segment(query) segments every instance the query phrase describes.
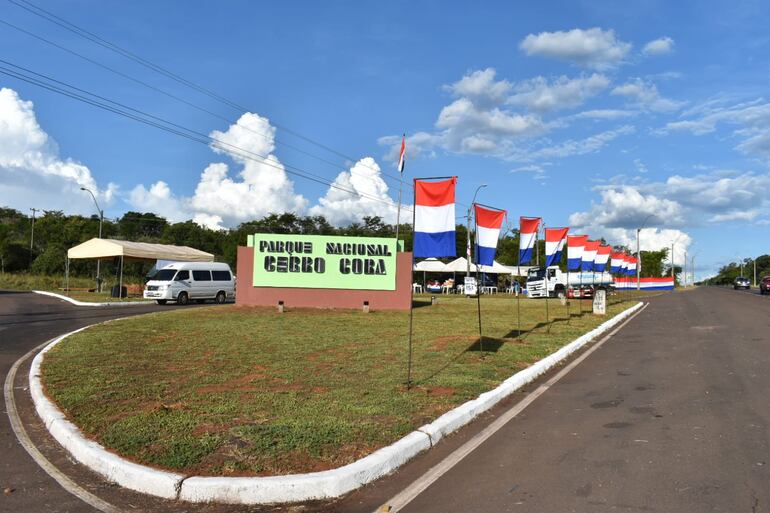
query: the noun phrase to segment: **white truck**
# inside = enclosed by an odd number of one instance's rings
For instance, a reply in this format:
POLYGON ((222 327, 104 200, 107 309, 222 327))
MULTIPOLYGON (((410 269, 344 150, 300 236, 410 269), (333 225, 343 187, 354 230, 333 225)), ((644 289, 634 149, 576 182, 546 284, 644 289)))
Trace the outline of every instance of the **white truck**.
POLYGON ((556 266, 545 268, 534 267, 529 270, 527 278, 527 292, 529 298, 551 297, 560 297, 568 294, 568 289, 572 289, 571 297, 592 297, 592 290, 599 289, 610 290, 613 285, 613 276, 607 272, 563 272, 556 266), (591 294, 585 294, 590 288, 591 294))

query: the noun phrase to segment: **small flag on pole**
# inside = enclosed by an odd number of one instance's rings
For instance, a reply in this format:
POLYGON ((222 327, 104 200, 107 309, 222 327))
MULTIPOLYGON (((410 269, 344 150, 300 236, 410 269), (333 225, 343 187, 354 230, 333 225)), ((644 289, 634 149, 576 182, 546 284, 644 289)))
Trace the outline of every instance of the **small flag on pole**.
POLYGON ((506 214, 506 210, 491 209, 474 204, 476 224, 476 264, 492 266, 494 263, 495 253, 501 227, 506 214))
POLYGON ((567 244, 568 258, 567 267, 569 271, 575 271, 580 269, 585 244, 588 239, 588 235, 570 235, 567 239, 567 244))
POLYGON ((581 268, 582 271, 594 271, 594 263, 595 259, 600 243, 599 241, 595 241, 587 240, 584 249, 582 257, 581 268))
POLYGON ((560 264, 563 249, 569 228, 545 228, 545 243, 546 267, 560 264))
POLYGON ((520 239, 519 260, 519 264, 527 264, 531 261, 534 247, 541 218, 534 218, 520 217, 520 239))
POLYGON ((401 174, 403 174, 405 163, 405 133, 402 139, 402 143, 401 145, 399 158, 398 169, 401 174))
POLYGON ((414 257, 456 257, 455 226, 455 191, 457 178, 453 177, 447 180, 435 181, 414 179, 415 190, 414 257))
POLYGON ((605 271, 612 249, 610 246, 600 245, 597 251, 594 264, 594 271, 603 273, 605 271))

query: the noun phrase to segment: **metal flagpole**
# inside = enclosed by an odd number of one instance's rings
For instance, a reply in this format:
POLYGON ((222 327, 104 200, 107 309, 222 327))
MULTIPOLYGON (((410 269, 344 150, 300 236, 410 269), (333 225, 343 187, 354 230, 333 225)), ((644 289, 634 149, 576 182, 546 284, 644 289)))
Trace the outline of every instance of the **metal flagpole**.
MULTIPOLYGON (((412 342, 413 320, 414 287, 412 283, 410 283, 411 290, 410 297, 409 331, 408 340, 408 362, 407 385, 407 389, 411 389, 412 383, 412 359, 413 349, 412 342)), ((412 258, 411 265, 409 270, 410 276, 410 282, 414 281, 411 279, 414 266, 414 241, 413 239, 412 258)), ((412 229, 414 233, 416 210, 416 201, 414 206, 413 204, 413 222, 412 229)), ((415 199, 416 199, 416 180, 413 180, 413 192, 415 199)))
POLYGON ((404 168, 405 148, 405 133, 402 140, 402 148, 399 161, 399 173, 400 171, 399 179, 399 190, 397 211, 396 230, 396 234, 397 248, 398 246, 398 242, 400 223, 400 214, 402 199, 403 173, 404 168))
MULTIPOLYGON (((476 241, 475 249, 476 251, 476 263, 475 261, 476 269, 476 276, 477 298, 478 323, 479 331, 479 338, 480 350, 483 354, 483 341, 482 324, 481 317, 480 298, 481 294, 480 281, 480 267, 478 255, 478 241, 476 241)), ((476 216, 474 214, 474 224, 476 229, 476 233, 478 237, 478 221, 476 216)), ((470 237, 467 238, 470 240, 470 237)))
MULTIPOLYGON (((543 282, 545 285, 545 320, 546 332, 549 333, 551 332, 551 327, 550 320, 551 316, 548 310, 548 267, 544 264, 548 263, 544 260, 547 258, 547 255, 543 255, 543 278, 544 278, 543 282)), ((538 259, 537 265, 540 265, 540 250, 538 249, 537 255, 538 259)), ((543 239, 545 239, 545 223, 542 223, 543 227, 543 239)), ((537 237, 535 237, 535 245, 539 248, 540 246, 538 243, 537 237)), ((540 231, 538 229, 538 234, 540 231)))
POLYGON ((520 285, 518 282, 521 275, 520 272, 521 246, 521 230, 519 230, 518 258, 517 269, 517 288, 518 292, 516 294, 517 316, 517 338, 521 338, 520 308, 520 297, 522 290, 520 285))

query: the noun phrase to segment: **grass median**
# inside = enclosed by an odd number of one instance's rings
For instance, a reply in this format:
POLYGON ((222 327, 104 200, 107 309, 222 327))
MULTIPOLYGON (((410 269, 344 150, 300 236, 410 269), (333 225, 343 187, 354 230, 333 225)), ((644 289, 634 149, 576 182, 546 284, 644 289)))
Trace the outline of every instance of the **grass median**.
MULTIPOLYGON (((518 338, 516 300, 509 296, 482 297, 483 352, 479 345, 475 298, 440 296, 438 304, 431 306, 429 298, 419 298, 414 313, 413 389, 404 386, 406 375, 408 313, 294 309, 278 314, 274 309, 228 306, 161 312, 97 326, 66 339, 47 354, 42 368, 47 393, 87 435, 124 457, 151 466, 197 475, 278 475, 322 470, 342 466, 396 440, 439 415, 489 389, 633 304, 613 297, 606 318, 578 312, 577 300, 572 302, 571 317, 557 299, 549 302, 550 323, 546 323, 544 300, 520 300, 522 337, 518 338)), ((591 308, 586 300, 582 310, 591 308)))

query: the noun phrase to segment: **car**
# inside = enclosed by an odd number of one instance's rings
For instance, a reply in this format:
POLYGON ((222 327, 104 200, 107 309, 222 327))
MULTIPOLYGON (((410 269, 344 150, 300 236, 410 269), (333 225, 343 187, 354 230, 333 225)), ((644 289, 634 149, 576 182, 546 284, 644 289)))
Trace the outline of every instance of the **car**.
POLYGON ((770 276, 764 276, 761 280, 759 286, 760 294, 763 295, 770 293, 770 276))
POLYGON ((182 306, 192 300, 202 303, 207 299, 212 299, 217 303, 224 303, 235 296, 235 279, 228 264, 211 262, 207 263, 189 263, 181 262, 168 265, 159 270, 155 274, 145 286, 143 297, 147 299, 154 299, 160 306, 170 301, 175 301, 182 306))
POLYGON ((750 283, 749 279, 741 276, 740 276, 736 278, 735 279, 733 283, 733 288, 736 290, 743 288, 744 289, 750 289, 750 283))

